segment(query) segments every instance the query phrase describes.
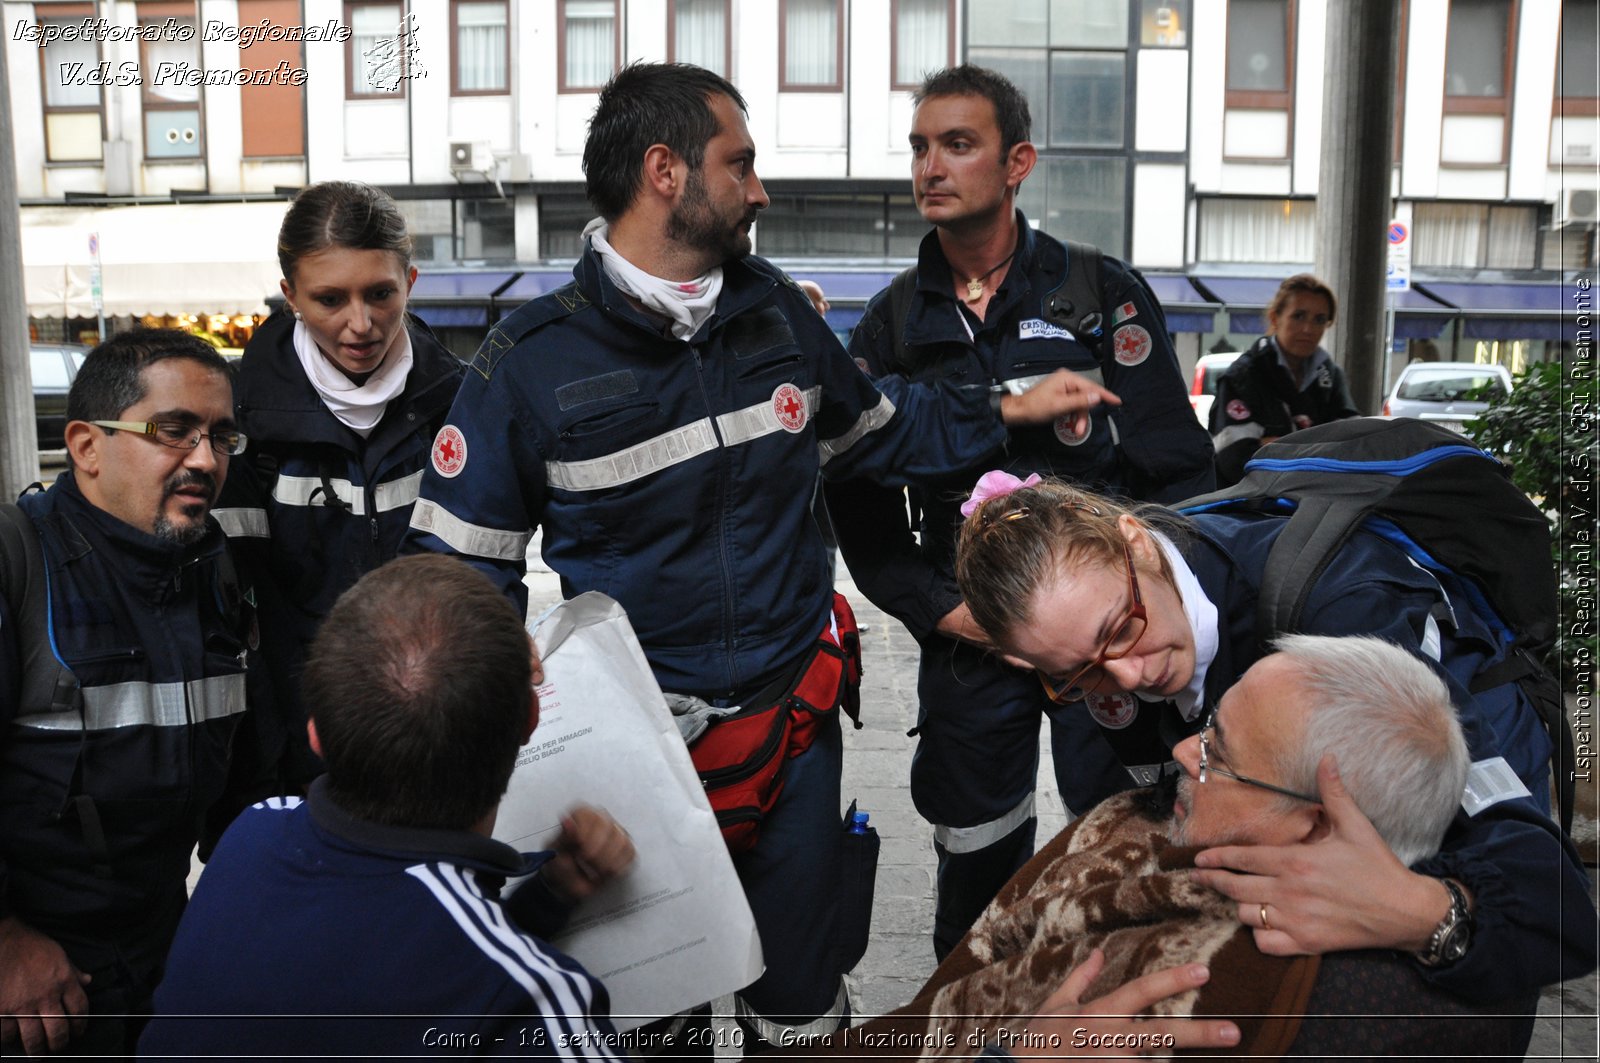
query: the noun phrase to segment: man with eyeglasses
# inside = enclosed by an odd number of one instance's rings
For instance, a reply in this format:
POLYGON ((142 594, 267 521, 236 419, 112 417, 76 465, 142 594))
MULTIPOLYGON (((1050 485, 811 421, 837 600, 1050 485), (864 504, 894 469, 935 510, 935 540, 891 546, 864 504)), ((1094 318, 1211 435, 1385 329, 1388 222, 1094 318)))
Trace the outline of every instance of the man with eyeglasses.
MULTIPOLYGON (((1105 950, 1104 980, 1111 984, 1175 963, 1206 963, 1211 981, 1167 1014, 1235 1017, 1242 1032, 1240 1055, 1348 1057, 1521 1057, 1532 1032, 1534 995, 1470 1005, 1424 981, 1410 952, 1376 950, 1281 956, 1260 941, 1290 918, 1269 902, 1236 902, 1202 884, 1192 870, 1196 851, 1218 845, 1246 846, 1291 863, 1295 854, 1361 822, 1383 840, 1386 858, 1408 867, 1439 851, 1467 779, 1471 757, 1447 687, 1428 665, 1407 651, 1375 637, 1285 636, 1223 696, 1200 731, 1174 750, 1183 774, 1147 791, 1116 795, 1068 827, 1009 882, 907 1009, 984 1023, 1031 1011, 1041 994, 1096 947, 1105 950)), ((1448 958, 1466 949, 1473 924, 1465 915, 1436 931, 1425 950, 1448 958)))
POLYGON ((69 392, 65 440, 69 466, 49 489, 27 493, 0 517, 0 794, 0 1050, 130 1055, 186 898, 185 884, 202 814, 224 787, 233 732, 243 710, 247 645, 252 639, 252 612, 210 512, 233 458, 246 444, 235 426, 229 367, 214 349, 186 332, 142 329, 117 335, 90 351, 69 392))

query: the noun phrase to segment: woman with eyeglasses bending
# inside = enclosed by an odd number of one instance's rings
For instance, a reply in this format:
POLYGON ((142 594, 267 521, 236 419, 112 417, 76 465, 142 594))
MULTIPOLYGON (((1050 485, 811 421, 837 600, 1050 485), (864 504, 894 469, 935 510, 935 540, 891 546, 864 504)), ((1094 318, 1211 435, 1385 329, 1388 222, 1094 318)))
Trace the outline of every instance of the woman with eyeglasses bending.
MULTIPOLYGON (((1482 1002, 1513 996, 1594 970, 1596 923, 1583 865, 1550 816, 1550 743, 1535 710, 1515 683, 1470 692, 1470 680, 1501 653, 1494 631, 1453 577, 1435 578, 1382 538, 1359 530, 1333 559, 1309 594, 1299 632, 1320 635, 1376 635, 1431 661, 1450 687, 1474 760, 1466 793, 1440 853, 1408 868, 1395 857, 1342 787, 1335 765, 1324 764, 1312 786, 1298 786, 1295 796, 1321 802, 1333 827, 1317 844, 1293 848, 1222 846, 1203 851, 1196 861, 1201 881, 1232 898, 1263 952, 1286 955, 1381 947, 1411 954, 1425 980, 1464 999, 1482 1002), (1458 955, 1462 921, 1470 930, 1470 945, 1458 955), (1259 918, 1270 907, 1270 927, 1259 918)), ((1257 599, 1268 552, 1286 520, 1268 516, 1201 514, 1186 519, 1156 506, 1132 509, 1057 481, 996 485, 990 472, 984 497, 961 528, 956 567, 958 584, 973 616, 1010 662, 1035 671, 1050 698, 1089 711, 1136 780, 1147 785, 1173 770, 1172 748, 1205 725, 1207 709, 1267 651, 1256 628, 1257 599)), ((1244 785, 1221 770, 1209 773, 1205 785, 1244 785)))
POLYGON ((235 390, 237 419, 250 444, 238 458, 216 515, 243 557, 260 568, 261 667, 253 673, 251 693, 256 745, 245 744, 235 806, 218 808, 213 825, 217 834, 239 809, 270 794, 300 794, 323 767, 309 748, 298 682, 308 645, 334 600, 363 574, 395 556, 409 523, 424 468, 462 377, 463 365, 406 307, 416 274, 406 222, 393 198, 368 185, 334 180, 310 186, 296 196, 280 228, 277 250, 286 305, 257 330, 240 362, 235 390))
POLYGON ((1231 365, 1219 381, 1209 423, 1216 454, 1219 488, 1233 485, 1242 477, 1244 464, 1260 446, 1299 429, 1361 415, 1350 394, 1343 371, 1320 344, 1325 330, 1335 322, 1337 300, 1328 285, 1311 274, 1298 274, 1283 280, 1266 312, 1270 333, 1260 338, 1231 365))

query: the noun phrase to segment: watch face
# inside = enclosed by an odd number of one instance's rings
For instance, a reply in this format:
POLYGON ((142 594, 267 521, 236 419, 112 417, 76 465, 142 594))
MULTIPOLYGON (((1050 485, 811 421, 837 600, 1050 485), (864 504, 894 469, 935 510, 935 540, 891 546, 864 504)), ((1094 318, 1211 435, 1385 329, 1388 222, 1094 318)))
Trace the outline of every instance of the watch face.
POLYGON ((1458 923, 1447 935, 1440 950, 1442 958, 1447 962, 1455 962, 1462 958, 1467 950, 1470 942, 1470 929, 1466 923, 1458 923))

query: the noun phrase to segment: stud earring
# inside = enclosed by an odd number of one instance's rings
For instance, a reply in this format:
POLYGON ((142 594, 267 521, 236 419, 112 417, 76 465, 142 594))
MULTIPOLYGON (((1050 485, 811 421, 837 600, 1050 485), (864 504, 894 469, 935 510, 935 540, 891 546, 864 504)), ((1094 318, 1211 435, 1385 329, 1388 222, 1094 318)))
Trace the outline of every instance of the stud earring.
POLYGON ((293 310, 293 315, 296 321, 303 321, 303 316, 299 310, 293 310))

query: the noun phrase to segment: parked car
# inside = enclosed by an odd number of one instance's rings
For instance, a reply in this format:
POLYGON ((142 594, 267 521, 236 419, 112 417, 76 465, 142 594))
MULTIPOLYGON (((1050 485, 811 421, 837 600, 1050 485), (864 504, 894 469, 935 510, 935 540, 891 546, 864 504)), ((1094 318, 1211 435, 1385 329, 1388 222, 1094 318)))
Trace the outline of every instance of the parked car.
POLYGON ((1209 426, 1209 412, 1214 400, 1219 379, 1239 356, 1241 352, 1205 354, 1196 363, 1190 396, 1191 405, 1202 426, 1209 426))
POLYGON ((87 353, 87 348, 78 345, 62 344, 58 345, 36 344, 31 347, 31 372, 35 406, 38 448, 42 451, 64 450, 64 433, 68 390, 87 353))
POLYGON ((1431 421, 1460 433, 1465 422, 1474 418, 1488 408, 1493 400, 1508 394, 1512 387, 1511 375, 1504 366, 1466 362, 1413 362, 1404 368, 1383 408, 1384 416, 1411 417, 1431 421))

